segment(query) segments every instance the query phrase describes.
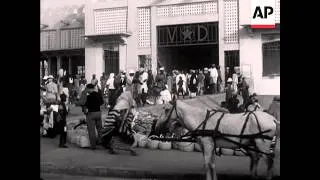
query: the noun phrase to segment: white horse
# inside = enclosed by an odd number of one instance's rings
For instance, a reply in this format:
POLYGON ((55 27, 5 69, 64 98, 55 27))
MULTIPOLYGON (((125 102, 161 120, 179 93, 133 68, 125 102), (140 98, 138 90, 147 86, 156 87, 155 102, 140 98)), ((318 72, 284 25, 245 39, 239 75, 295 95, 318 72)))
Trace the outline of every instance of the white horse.
MULTIPOLYGON (((246 149, 246 153, 251 159, 250 171, 253 178, 257 178, 257 170, 258 162, 261 156, 266 156, 266 161, 268 166, 267 179, 272 179, 274 159, 274 153, 275 148, 271 146, 273 144, 272 140, 276 135, 276 127, 275 118, 269 114, 261 111, 252 112, 247 114, 243 113, 235 114, 226 113, 218 110, 213 116, 209 117, 204 128, 206 130, 213 130, 216 128, 221 133, 235 135, 251 135, 266 132, 264 137, 257 137, 251 138, 241 137, 226 137, 234 142, 230 142, 225 139, 220 137, 206 136, 198 136, 199 143, 202 147, 206 172, 206 180, 217 180, 215 158, 216 158, 215 153, 216 148, 237 149, 240 145, 235 143, 240 143, 247 146, 256 147, 253 149, 246 149), (268 140, 264 138, 269 136, 268 140), (259 151, 255 151, 256 148, 259 151)), ((166 125, 172 127, 177 123, 192 132, 197 129, 200 124, 206 119, 206 112, 207 110, 200 107, 185 103, 184 101, 178 100, 177 101, 173 101, 165 106, 164 107, 165 112, 161 116, 156 125, 157 132, 162 127, 166 125)))

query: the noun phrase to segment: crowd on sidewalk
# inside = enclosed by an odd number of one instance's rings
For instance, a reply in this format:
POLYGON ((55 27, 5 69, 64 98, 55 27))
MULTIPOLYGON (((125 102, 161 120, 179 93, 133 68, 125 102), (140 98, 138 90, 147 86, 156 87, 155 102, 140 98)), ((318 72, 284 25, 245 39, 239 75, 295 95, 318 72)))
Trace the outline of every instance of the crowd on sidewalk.
MULTIPOLYGON (((81 106, 83 112, 87 117, 86 122, 88 126, 89 136, 93 149, 95 148, 96 140, 95 131, 103 128, 101 117, 101 109, 105 109, 112 113, 120 99, 128 99, 132 98, 134 107, 144 106, 147 104, 160 104, 167 103, 172 100, 173 96, 184 98, 188 97, 193 98, 200 95, 204 95, 222 93, 226 92, 226 98, 222 105, 228 109, 231 113, 238 113, 246 110, 251 105, 256 104, 255 107, 258 106, 255 94, 250 95, 249 90, 249 85, 244 77, 241 76, 239 67, 235 67, 234 73, 227 73, 227 80, 225 86, 222 80, 220 67, 213 64, 210 68, 196 69, 192 69, 187 72, 180 70, 173 70, 167 73, 163 67, 159 68, 159 71, 154 78, 151 70, 146 70, 144 67, 137 70, 122 71, 118 74, 111 73, 109 74, 103 73, 99 80, 94 73, 89 84, 84 77, 76 76, 66 76, 65 71, 60 70, 56 79, 52 75, 46 76, 42 79, 40 90, 40 111, 42 107, 40 122, 40 126, 47 131, 43 132, 46 136, 53 137, 60 133, 60 147, 66 147, 66 118, 70 105, 74 105, 81 106), (243 99, 243 104, 239 105, 238 95, 242 95, 243 99), (44 123, 44 119, 48 119, 48 123, 44 123), (118 98, 126 95, 126 97, 118 98)), ((124 109, 115 109, 120 112, 124 109)), ((126 110, 131 109, 131 107, 126 107, 126 110)))

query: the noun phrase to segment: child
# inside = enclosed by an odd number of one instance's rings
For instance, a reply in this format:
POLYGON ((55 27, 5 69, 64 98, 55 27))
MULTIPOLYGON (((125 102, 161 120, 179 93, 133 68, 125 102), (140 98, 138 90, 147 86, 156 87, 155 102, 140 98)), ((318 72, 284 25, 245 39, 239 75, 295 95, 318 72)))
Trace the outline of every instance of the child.
POLYGON ((66 121, 67 114, 68 114, 66 106, 66 100, 67 98, 65 94, 60 95, 61 103, 59 103, 59 107, 58 112, 56 116, 57 120, 58 132, 60 134, 59 147, 62 148, 67 148, 66 143, 67 134, 66 121))
POLYGON ((180 75, 178 83, 178 94, 177 92, 178 98, 181 92, 184 99, 184 96, 183 83, 182 77, 180 75))

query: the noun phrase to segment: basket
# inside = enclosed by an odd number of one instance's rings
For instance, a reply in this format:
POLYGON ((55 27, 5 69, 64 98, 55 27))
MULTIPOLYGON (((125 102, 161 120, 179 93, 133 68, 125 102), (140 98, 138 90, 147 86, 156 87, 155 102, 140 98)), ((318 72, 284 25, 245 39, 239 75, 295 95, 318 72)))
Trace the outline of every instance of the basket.
POLYGON ((179 147, 179 150, 186 152, 190 152, 194 151, 194 149, 195 143, 185 142, 180 142, 178 143, 179 147))
POLYGON ((202 152, 202 148, 200 144, 199 143, 195 143, 194 146, 194 150, 197 152, 202 152))
POLYGON ((80 135, 79 138, 79 146, 82 148, 90 147, 90 143, 88 135, 80 135))
POLYGON ((159 137, 157 136, 153 135, 149 137, 147 141, 149 141, 147 143, 147 147, 150 149, 158 149, 159 145, 159 141, 157 140, 153 140, 149 138, 154 137, 159 137))
MULTIPOLYGON (((159 149, 164 150, 171 150, 172 148, 172 143, 170 142, 164 142, 160 141, 159 144, 159 149)), ((160 134, 160 138, 163 138, 162 134, 161 136, 160 134)))
POLYGON ((143 148, 145 148, 147 146, 148 140, 147 136, 146 135, 142 135, 142 133, 138 139, 137 138, 138 143, 138 147, 143 148))

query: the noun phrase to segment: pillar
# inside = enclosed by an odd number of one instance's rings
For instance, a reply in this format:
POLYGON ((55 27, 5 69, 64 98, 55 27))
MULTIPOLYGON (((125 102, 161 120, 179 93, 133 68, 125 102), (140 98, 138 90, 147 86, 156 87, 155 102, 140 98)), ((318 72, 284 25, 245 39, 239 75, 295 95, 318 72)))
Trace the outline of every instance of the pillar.
POLYGON ((57 73, 58 73, 60 68, 61 68, 62 61, 61 56, 57 56, 57 73))
POLYGON ((124 63, 126 66, 126 70, 131 69, 137 69, 138 65, 138 52, 137 54, 138 48, 138 43, 137 45, 138 39, 138 22, 137 13, 138 15, 137 8, 137 0, 129 0, 128 3, 128 17, 127 15, 128 29, 127 27, 128 32, 132 34, 131 36, 127 38, 127 43, 126 47, 119 47, 124 49, 122 50, 127 52, 126 63, 124 63))
POLYGON ((225 65, 224 48, 224 0, 218 0, 218 17, 219 21, 218 23, 218 27, 219 35, 218 33, 219 41, 218 39, 219 47, 219 66, 220 66, 222 82, 225 82, 225 65))
POLYGON ((158 58, 157 51, 157 32, 156 23, 157 11, 156 6, 152 6, 151 9, 151 43, 152 41, 151 48, 152 70, 153 74, 156 74, 157 72, 157 62, 158 58))
POLYGON ((70 55, 69 57, 68 61, 69 59, 68 67, 68 71, 69 75, 72 75, 73 71, 72 73, 72 59, 70 55))
POLYGON ((47 73, 49 73, 44 75, 47 75, 52 74, 51 70, 52 66, 52 62, 51 57, 48 57, 48 62, 47 60, 48 64, 47 73))

